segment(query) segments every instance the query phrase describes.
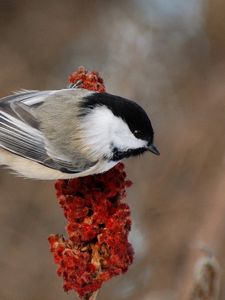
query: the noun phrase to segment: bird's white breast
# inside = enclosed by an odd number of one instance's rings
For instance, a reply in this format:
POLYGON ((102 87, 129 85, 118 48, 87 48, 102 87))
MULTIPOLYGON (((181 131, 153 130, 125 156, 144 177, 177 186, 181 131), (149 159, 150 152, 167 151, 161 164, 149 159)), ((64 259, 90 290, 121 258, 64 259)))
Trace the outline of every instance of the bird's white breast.
POLYGON ((52 169, 34 161, 32 161, 14 154, 4 149, 0 149, 0 164, 8 166, 9 168, 13 170, 19 175, 23 177, 32 178, 34 179, 47 180, 68 179, 73 178, 86 176, 104 172, 112 168, 117 162, 100 161, 95 165, 89 169, 83 172, 77 173, 72 174, 64 173, 58 170, 52 169))

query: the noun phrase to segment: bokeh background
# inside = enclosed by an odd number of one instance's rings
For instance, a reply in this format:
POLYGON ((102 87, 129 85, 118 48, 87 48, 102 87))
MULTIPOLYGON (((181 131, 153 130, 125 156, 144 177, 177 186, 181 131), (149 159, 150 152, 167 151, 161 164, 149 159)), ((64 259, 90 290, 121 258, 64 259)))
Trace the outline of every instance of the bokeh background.
MULTIPOLYGON (((42 1, 26 0, 0 0, 0 97, 22 88, 31 89, 57 89, 65 86, 69 74, 80 65, 97 70, 103 75, 108 92, 137 100, 150 115, 156 134, 155 142, 161 152, 160 158, 149 155, 126 161, 127 172, 134 185, 129 191, 128 200, 132 210, 133 227, 130 239, 136 251, 135 261, 126 275, 118 277, 105 284, 97 299, 142 300, 225 299, 225 88, 225 0, 125 0, 121 1, 89 0, 48 0, 42 1), (208 298, 204 296, 204 284, 206 293, 211 294, 208 298), (196 284, 199 292, 198 296, 194 291, 196 284)), ((32 181, 14 176, 1 167, 0 179, 0 300, 64 300, 76 299, 74 292, 68 295, 63 292, 61 279, 56 276, 56 268, 49 250, 47 238, 50 233, 63 233, 65 222, 54 195, 53 182, 32 181)))

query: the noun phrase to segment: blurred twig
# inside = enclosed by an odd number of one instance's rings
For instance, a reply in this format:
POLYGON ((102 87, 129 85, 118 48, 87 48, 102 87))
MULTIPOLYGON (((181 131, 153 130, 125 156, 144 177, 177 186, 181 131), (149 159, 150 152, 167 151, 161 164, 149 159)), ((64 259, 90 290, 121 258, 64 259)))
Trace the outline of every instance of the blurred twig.
POLYGON ((206 217, 203 219, 202 224, 194 239, 194 244, 199 246, 191 250, 186 264, 184 274, 180 281, 180 288, 178 292, 178 299, 187 300, 217 300, 219 296, 220 278, 220 270, 219 265, 213 254, 220 252, 224 246, 222 237, 225 225, 225 200, 224 202, 225 188, 224 184, 225 174, 218 179, 212 192, 209 196, 211 200, 206 217))
POLYGON ((219 266, 216 260, 213 256, 209 255, 203 251, 202 255, 197 261, 195 265, 194 273, 193 278, 193 284, 192 289, 190 293, 189 299, 192 300, 218 300, 220 281, 220 275, 219 266))

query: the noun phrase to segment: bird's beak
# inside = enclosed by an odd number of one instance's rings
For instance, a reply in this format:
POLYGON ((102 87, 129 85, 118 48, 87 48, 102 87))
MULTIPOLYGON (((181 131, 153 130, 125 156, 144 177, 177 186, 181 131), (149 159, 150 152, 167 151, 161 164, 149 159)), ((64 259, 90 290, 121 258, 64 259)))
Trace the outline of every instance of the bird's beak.
POLYGON ((152 144, 148 146, 148 150, 154 154, 158 156, 160 155, 160 152, 159 151, 154 144, 152 144))

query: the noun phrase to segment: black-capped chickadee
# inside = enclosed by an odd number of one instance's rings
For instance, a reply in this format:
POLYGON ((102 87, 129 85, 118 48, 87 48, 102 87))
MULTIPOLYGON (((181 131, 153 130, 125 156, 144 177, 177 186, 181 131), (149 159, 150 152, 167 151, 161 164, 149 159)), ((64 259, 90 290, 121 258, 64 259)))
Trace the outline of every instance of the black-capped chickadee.
POLYGON ((106 172, 124 158, 141 154, 148 150, 159 156, 159 152, 153 143, 153 131, 150 120, 144 110, 135 102, 106 93, 93 92, 79 88, 43 91, 33 91, 23 90, 10 96, 1 99, 0 104, 0 163, 9 167, 24 177, 49 180, 56 179, 66 179, 106 172))

